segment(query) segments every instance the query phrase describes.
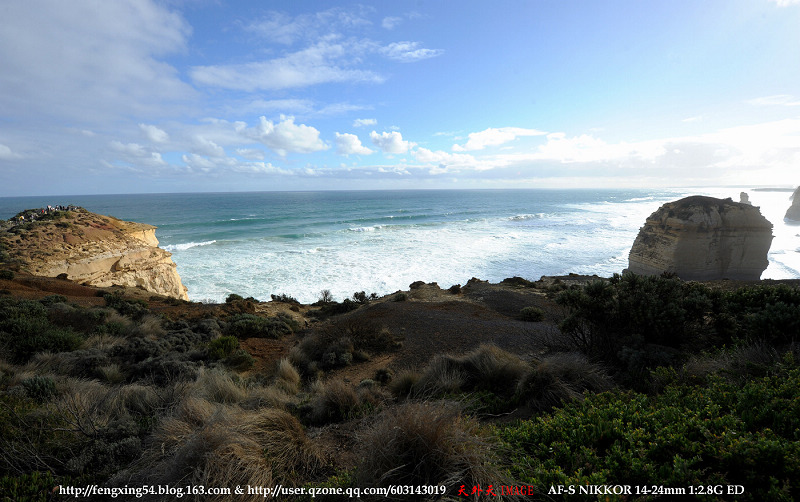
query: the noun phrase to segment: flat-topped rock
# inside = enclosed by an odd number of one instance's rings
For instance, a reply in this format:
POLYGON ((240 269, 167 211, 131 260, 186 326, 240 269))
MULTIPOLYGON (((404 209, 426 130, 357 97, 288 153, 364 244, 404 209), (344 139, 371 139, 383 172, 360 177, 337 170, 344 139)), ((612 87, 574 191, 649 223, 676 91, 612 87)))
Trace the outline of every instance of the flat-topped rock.
POLYGON ((719 279, 758 280, 768 265, 767 255, 772 239, 772 225, 761 213, 758 207, 725 199, 701 196, 692 196, 664 205, 649 216, 634 242, 629 255, 629 272, 645 275, 657 275, 666 272, 675 274, 685 280, 715 280, 719 279))
POLYGON ((49 277, 61 277, 82 284, 99 287, 118 286, 137 287, 161 295, 188 300, 187 288, 183 285, 170 253, 158 247, 154 226, 120 220, 112 217, 92 213, 80 207, 65 211, 48 211, 41 213, 27 211, 4 223, 0 236, 9 257, 16 266, 34 275, 49 277))

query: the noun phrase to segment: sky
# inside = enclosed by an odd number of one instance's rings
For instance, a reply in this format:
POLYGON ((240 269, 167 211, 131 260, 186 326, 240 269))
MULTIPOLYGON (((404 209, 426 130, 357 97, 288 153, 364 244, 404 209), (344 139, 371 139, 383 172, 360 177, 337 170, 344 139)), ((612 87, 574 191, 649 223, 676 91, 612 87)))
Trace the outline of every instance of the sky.
POLYGON ((0 196, 227 191, 358 189, 719 186, 796 186, 800 181, 800 0, 494 0, 368 2, 205 0, 3 0, 0 4, 0 196))

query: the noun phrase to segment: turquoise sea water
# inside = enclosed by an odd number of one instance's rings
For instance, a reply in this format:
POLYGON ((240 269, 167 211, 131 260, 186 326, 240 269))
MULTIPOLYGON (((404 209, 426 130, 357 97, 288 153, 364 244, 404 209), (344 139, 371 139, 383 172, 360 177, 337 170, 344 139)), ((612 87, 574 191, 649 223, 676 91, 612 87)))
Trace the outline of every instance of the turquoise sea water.
MULTIPOLYGON (((329 289, 338 300, 360 290, 385 294, 407 287, 413 281, 438 282, 443 288, 475 277, 495 282, 514 275, 530 279, 571 272, 607 276, 626 268, 629 249, 646 217, 664 203, 693 193, 738 198, 739 189, 601 190, 493 190, 209 193, 0 198, 0 217, 7 219, 23 209, 58 204, 76 204, 95 212, 159 226, 156 234, 162 247, 171 252, 192 301, 222 301, 230 292, 267 300, 270 294, 286 293, 304 302, 316 302, 322 289, 329 289)), ((788 192, 747 192, 775 227, 769 267, 762 278, 800 278, 800 227, 784 223, 783 214, 790 203, 788 192)))

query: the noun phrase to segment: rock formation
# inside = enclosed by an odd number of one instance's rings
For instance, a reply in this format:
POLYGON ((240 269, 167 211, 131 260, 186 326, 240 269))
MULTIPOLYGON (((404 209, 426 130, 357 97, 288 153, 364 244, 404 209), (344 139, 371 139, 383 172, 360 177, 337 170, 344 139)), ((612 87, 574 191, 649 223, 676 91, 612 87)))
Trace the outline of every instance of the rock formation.
POLYGON ((734 202, 729 198, 725 200, 702 196, 692 196, 664 205, 649 216, 640 231, 629 254, 629 271, 644 275, 656 275, 665 272, 674 273, 685 280, 710 280, 721 279, 758 280, 768 265, 767 255, 772 239, 772 224, 762 216, 758 207, 734 202))
POLYGON ((55 213, 50 217, 40 217, 32 221, 32 212, 28 210, 26 218, 4 226, 6 230, 1 237, 10 255, 23 269, 35 275, 54 277, 59 276, 83 284, 100 287, 116 285, 141 288, 160 295, 188 300, 187 289, 182 283, 170 253, 158 247, 158 241, 155 235, 156 226, 124 221, 77 208, 73 210, 55 213))
POLYGON ((749 195, 745 192, 740 192, 740 203, 745 204, 752 205, 749 199, 749 195))
POLYGON ((793 203, 786 212, 785 219, 800 222, 800 185, 795 191, 792 196, 793 203))

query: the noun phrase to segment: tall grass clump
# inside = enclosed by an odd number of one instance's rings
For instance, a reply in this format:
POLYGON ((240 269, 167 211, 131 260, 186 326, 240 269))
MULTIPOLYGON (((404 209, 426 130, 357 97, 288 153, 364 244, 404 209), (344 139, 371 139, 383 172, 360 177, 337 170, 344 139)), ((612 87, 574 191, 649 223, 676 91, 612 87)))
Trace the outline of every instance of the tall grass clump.
POLYGON ((487 391, 502 395, 506 395, 513 392, 513 386, 528 370, 528 364, 515 355, 505 351, 493 345, 481 345, 478 349, 461 356, 441 355, 434 357, 413 385, 413 394, 420 396, 440 396, 452 393, 475 391, 487 391))
MULTIPOLYGON (((498 445, 481 432, 477 422, 463 415, 456 404, 444 402, 407 402, 384 411, 367 431, 358 436, 360 458, 356 472, 357 483, 361 486, 420 485, 446 485, 453 496, 460 485, 468 487, 507 484, 507 477, 499 466, 498 445)), ((439 496, 432 496, 426 500, 439 500, 439 496)))
POLYGON ((613 380, 599 365, 590 362, 586 357, 581 354, 573 352, 551 354, 533 363, 530 368, 517 384, 516 389, 516 399, 522 404, 526 404, 535 410, 546 411, 569 401, 582 398, 583 392, 588 391, 596 393, 608 390, 613 387, 613 380))
MULTIPOLYGON (((133 479, 142 482, 176 485, 188 484, 220 487, 251 486, 273 486, 277 483, 292 485, 300 484, 318 470, 323 462, 315 444, 308 438, 302 426, 294 416, 284 411, 270 408, 255 410, 244 410, 235 406, 216 404, 197 398, 190 398, 176 410, 176 415, 164 419, 155 430, 153 445, 133 470, 133 479)), ((191 496, 188 500, 229 500, 229 495, 212 496, 191 496)), ((263 495, 242 495, 241 500, 263 500, 263 495)))

